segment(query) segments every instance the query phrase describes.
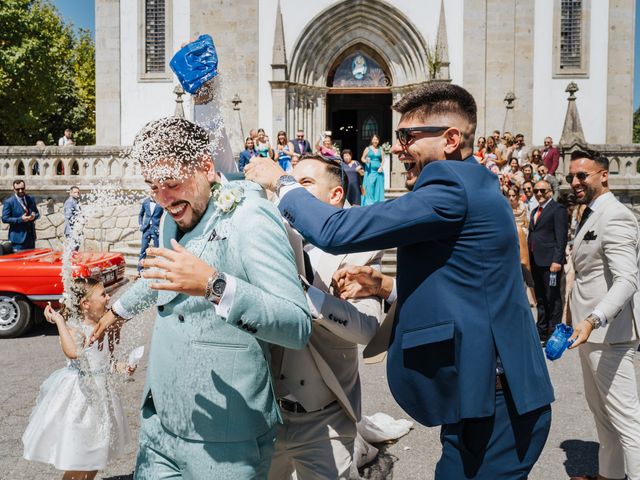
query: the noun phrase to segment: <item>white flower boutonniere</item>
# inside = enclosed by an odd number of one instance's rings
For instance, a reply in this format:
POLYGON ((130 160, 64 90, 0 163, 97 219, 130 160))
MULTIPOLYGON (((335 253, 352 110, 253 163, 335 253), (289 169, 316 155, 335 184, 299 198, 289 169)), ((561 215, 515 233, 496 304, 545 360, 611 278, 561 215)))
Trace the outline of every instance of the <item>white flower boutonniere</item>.
POLYGON ((239 187, 229 187, 216 183, 212 188, 212 194, 217 211, 221 213, 228 213, 234 210, 237 205, 241 202, 244 197, 244 190, 239 187))

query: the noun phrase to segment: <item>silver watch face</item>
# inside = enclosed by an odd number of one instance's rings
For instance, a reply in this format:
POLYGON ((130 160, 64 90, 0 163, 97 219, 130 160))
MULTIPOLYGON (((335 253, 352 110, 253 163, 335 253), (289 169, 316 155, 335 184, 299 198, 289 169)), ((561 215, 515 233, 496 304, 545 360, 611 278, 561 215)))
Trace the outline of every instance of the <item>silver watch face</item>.
POLYGON ((213 282, 212 286, 212 290, 213 294, 219 297, 222 296, 226 287, 226 280, 223 278, 218 278, 213 282))

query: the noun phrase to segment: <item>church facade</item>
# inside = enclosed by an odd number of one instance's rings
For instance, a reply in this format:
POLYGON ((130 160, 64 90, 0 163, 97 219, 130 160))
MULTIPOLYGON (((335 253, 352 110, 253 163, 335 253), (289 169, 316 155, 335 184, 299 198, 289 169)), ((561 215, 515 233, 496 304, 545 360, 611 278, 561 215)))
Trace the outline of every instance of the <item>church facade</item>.
MULTIPOLYGON (((498 130, 524 134, 528 144, 542 144, 544 136, 560 139, 566 111, 567 85, 573 81, 580 87, 576 102, 588 143, 631 143, 633 108, 633 65, 635 0, 306 0, 96 0, 96 107, 97 143, 101 145, 129 145, 138 129, 151 119, 174 114, 176 79, 167 65, 172 55, 188 39, 207 32, 214 38, 218 53, 225 122, 234 149, 241 150, 249 129, 263 127, 273 140, 280 129, 291 137, 301 128, 313 143, 327 129, 341 147, 353 149, 358 157, 374 132, 390 143, 398 117, 390 108, 404 93, 427 81, 445 81, 462 85, 473 94, 478 104, 478 136, 498 130)), ((190 116, 190 101, 185 95, 185 115, 190 116)))

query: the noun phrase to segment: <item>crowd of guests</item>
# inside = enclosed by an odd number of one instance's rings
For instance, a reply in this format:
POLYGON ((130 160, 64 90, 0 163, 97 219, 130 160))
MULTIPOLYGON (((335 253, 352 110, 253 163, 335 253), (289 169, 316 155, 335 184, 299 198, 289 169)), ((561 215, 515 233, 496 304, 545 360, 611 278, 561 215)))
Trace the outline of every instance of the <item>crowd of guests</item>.
POLYGON ((290 173, 303 155, 315 153, 334 162, 341 167, 342 175, 346 176, 348 185, 347 200, 350 205, 368 205, 384 201, 384 163, 386 154, 382 146, 380 137, 376 134, 372 135, 369 146, 364 149, 358 161, 350 149, 341 149, 335 144, 330 131, 325 131, 313 146, 305 137, 305 132, 297 129, 295 139, 288 139, 286 131, 279 131, 276 136, 276 143, 272 145, 264 129, 260 128, 250 130, 249 135, 245 140, 244 148, 239 155, 238 166, 241 173, 253 157, 270 158, 281 166, 283 170, 290 173))
POLYGON ((560 183, 555 174, 558 167, 560 154, 551 137, 545 137, 543 149, 528 148, 525 143, 524 135, 519 133, 514 136, 508 131, 501 135, 497 130, 487 137, 479 137, 474 154, 477 160, 497 175, 502 193, 507 198, 512 209, 517 227, 523 276, 531 306, 537 307, 537 326, 542 344, 546 342, 558 323, 572 323, 567 314, 568 294, 574 278, 574 271, 571 259, 572 242, 584 210, 584 206, 578 206, 575 195, 569 192, 560 194, 560 183))

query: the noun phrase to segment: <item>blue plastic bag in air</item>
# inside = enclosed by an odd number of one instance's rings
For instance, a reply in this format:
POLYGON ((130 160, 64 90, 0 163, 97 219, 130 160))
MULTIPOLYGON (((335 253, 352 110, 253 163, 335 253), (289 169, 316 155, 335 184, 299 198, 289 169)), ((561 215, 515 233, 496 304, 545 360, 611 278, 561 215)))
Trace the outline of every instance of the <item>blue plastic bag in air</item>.
POLYGON ((218 55, 211 36, 204 34, 194 41, 186 45, 177 52, 170 61, 170 66, 174 72, 185 91, 191 94, 195 94, 206 82, 217 76, 218 55))

